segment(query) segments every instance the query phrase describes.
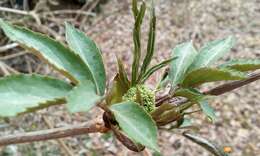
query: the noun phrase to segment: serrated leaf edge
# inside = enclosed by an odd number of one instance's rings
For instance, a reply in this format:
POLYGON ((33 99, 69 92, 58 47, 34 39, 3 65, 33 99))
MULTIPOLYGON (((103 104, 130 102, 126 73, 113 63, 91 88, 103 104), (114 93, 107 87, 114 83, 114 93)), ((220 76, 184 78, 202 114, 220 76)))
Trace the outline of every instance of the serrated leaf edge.
MULTIPOLYGON (((105 70, 103 59, 103 56, 101 54, 101 50, 94 41, 95 40, 93 40, 85 35, 85 34, 80 31, 68 23, 66 21, 65 26, 66 24, 66 30, 68 26, 69 27, 70 27, 75 31, 80 34, 85 36, 92 42, 93 42, 95 46, 98 51, 98 54, 102 61, 101 62, 104 68, 104 72, 105 70)), ((81 57, 80 55, 75 52, 71 49, 72 52, 76 55, 80 57, 80 58, 85 64, 89 70, 90 73, 96 87, 98 93, 101 94, 101 91, 99 89, 97 80, 95 76, 94 71, 92 71, 89 65, 89 63, 82 58, 81 57)), ((74 39, 74 35, 70 35, 73 36, 74 39)), ((81 49, 80 47, 79 49, 81 49)), ((67 34, 67 31, 66 32, 67 34)))
MULTIPOLYGON (((56 65, 48 61, 49 60, 45 58, 44 55, 40 54, 42 53, 40 52, 34 48, 29 46, 24 45, 26 44, 21 43, 15 39, 11 38, 10 39, 15 42, 16 42, 21 46, 26 49, 29 49, 29 53, 30 52, 38 57, 45 62, 58 71, 73 82, 77 84, 79 81, 74 76, 64 69, 61 68, 56 66, 56 65)), ((41 33, 32 31, 31 30, 24 27, 17 26, 15 25, 11 25, 7 22, 4 22, 0 17, 0 24, 1 26, 1 22, 5 25, 3 26, 8 25, 10 27, 14 27, 15 29, 19 29, 23 31, 29 31, 29 32, 42 37, 45 39, 47 39, 59 44, 61 44, 61 46, 64 46, 69 51, 76 56, 76 58, 80 60, 84 65, 85 63, 78 54, 77 54, 67 46, 66 45, 62 43, 57 41, 50 37, 41 33)), ((13 34, 12 32, 8 31, 8 33, 13 34)))
MULTIPOLYGON (((23 109, 25 110, 18 113, 14 113, 13 115, 9 115, 8 117, 16 116, 18 115, 22 115, 28 113, 34 112, 38 110, 43 109, 47 107, 57 105, 63 104, 67 101, 65 101, 65 97, 60 97, 62 98, 55 98, 52 100, 48 100, 38 103, 37 106, 33 107, 28 107, 23 109)), ((60 80, 62 83, 62 80, 47 76, 45 76, 37 74, 13 74, 15 75, 10 75, 0 78, 0 81, 9 79, 18 78, 16 77, 23 78, 34 77, 39 78, 43 78, 43 80, 48 80, 46 81, 53 80, 60 80)), ((65 80, 64 83, 66 83, 65 80)))

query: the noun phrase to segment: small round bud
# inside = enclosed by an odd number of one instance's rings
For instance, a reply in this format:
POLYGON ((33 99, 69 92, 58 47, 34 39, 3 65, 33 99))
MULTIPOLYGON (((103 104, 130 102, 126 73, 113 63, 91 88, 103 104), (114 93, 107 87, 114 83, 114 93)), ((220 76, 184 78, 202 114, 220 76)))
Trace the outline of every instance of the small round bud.
POLYGON ((139 103, 147 112, 150 112, 154 110, 155 108, 155 96, 154 92, 149 89, 143 85, 137 85, 137 86, 130 88, 127 92, 123 97, 123 101, 131 101, 139 103))

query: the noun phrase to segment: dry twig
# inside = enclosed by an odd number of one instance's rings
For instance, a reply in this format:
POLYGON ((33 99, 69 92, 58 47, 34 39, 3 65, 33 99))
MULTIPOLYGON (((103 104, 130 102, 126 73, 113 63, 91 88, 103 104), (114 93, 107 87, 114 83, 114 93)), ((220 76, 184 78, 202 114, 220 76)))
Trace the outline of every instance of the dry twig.
POLYGON ((0 7, 0 11, 12 13, 24 15, 30 15, 30 12, 26 11, 19 10, 10 8, 2 7, 0 7))
MULTIPOLYGON (((57 141, 60 145, 66 154, 70 156, 74 156, 73 152, 69 149, 62 139, 58 139, 57 141)), ((54 128, 53 124, 51 122, 47 117, 43 116, 43 118, 49 129, 50 129, 54 128)))
POLYGON ((19 44, 15 43, 10 43, 12 44, 3 45, 5 46, 0 47, 0 52, 4 52, 9 50, 10 49, 17 47, 19 44))
POLYGON ((253 82, 259 79, 260 79, 260 73, 255 73, 257 74, 253 74, 248 78, 244 80, 236 81, 228 83, 222 85, 205 92, 205 94, 213 95, 217 96, 234 90, 241 87, 253 82))
POLYGON ((11 135, 7 136, 4 136, 0 138, 0 146, 4 146, 6 145, 24 143, 31 142, 48 140, 74 136, 79 135, 81 135, 89 133, 98 133, 98 132, 102 133, 107 132, 108 129, 106 128, 102 122, 98 122, 92 121, 94 122, 88 122, 73 126, 64 127, 60 128, 55 128, 47 130, 44 130, 33 132, 18 134, 11 135))

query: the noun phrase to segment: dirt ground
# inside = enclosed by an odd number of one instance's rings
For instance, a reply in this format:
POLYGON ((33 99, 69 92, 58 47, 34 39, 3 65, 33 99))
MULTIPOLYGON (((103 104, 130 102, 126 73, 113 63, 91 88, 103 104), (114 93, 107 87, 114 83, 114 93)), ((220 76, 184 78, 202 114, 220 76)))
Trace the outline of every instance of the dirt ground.
MULTIPOLYGON (((219 63, 232 58, 256 58, 260 57, 260 0, 195 0, 158 0, 156 9, 158 18, 156 56, 153 63, 159 62, 164 58, 168 58, 173 47, 179 43, 193 40, 196 47, 199 48, 204 43, 211 40, 223 38, 229 35, 234 35, 237 39, 237 43, 228 56, 222 59, 219 63)), ((198 134, 215 141, 220 145, 232 147, 232 151, 231 156, 260 156, 260 98, 259 94, 260 90, 260 81, 258 81, 231 93, 216 98, 210 102, 216 109, 218 120, 212 125, 201 113, 195 116, 193 122, 201 128, 198 134)), ((121 56, 129 68, 131 61, 130 55, 133 48, 132 39, 131 35, 133 26, 133 20, 130 7, 130 1, 110 0, 107 4, 103 5, 99 14, 92 20, 91 24, 85 23, 81 28, 99 44, 102 50, 107 70, 107 74, 110 79, 116 72, 115 55, 121 56)), ((85 113, 72 115, 66 112, 63 106, 61 106, 18 117, 15 119, 10 119, 8 127, 1 127, 6 124, 5 120, 0 122, 0 135, 3 135, 48 128, 48 123, 56 127, 79 123, 96 117, 100 111, 95 109, 89 113, 85 113)), ((104 135, 100 134, 91 134, 72 138, 68 138, 62 139, 69 149, 72 155, 111 155, 124 156, 129 155, 140 155, 134 153, 130 152, 118 142, 109 134, 104 135)), ((182 137, 180 131, 168 132, 161 130, 159 137, 159 142, 163 155, 168 156, 207 156, 211 155, 203 149, 182 137)), ((23 144, 24 145, 14 145, 2 148, 2 155, 10 155, 51 156, 66 155, 66 150, 57 140, 44 142, 23 144), (14 154, 5 154, 9 152, 14 154)), ((19 71, 19 65, 27 63, 16 59, 16 61, 12 60, 9 64, 19 71)), ((58 75, 46 65, 42 65, 42 70, 38 72, 58 75)), ((148 24, 146 21, 143 27, 144 44, 147 38, 147 32, 148 24)), ((150 81, 151 86, 158 78, 159 72, 150 81)), ((35 59, 34 64, 39 64, 39 60, 35 59)), ((59 35, 63 35, 60 29, 59 35)), ((147 153, 142 153, 141 155, 147 155, 147 153)), ((24 55, 21 59, 25 59, 24 55)))

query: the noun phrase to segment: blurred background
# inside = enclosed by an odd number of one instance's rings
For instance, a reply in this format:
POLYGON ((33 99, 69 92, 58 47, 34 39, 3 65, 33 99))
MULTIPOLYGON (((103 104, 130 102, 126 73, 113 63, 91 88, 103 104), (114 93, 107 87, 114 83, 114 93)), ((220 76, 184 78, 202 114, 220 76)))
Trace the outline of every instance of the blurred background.
MULTIPOLYGON (((67 21, 79 28, 96 41, 102 50, 107 70, 108 81, 116 74, 116 54, 122 58, 129 70, 131 62, 131 52, 133 48, 132 38, 133 20, 130 0, 0 0, 0 17, 14 24, 21 25, 36 31, 44 33, 64 43, 64 22, 67 21)), ((165 58, 169 58, 172 48, 179 43, 193 40, 196 47, 201 47, 205 42, 226 37, 231 34, 237 38, 237 43, 230 53, 219 62, 235 58, 260 58, 260 0, 156 0, 156 9, 158 17, 156 47, 156 52, 153 64, 165 58)), ((200 127, 199 134, 214 141, 223 146, 231 147, 230 156, 260 156, 260 80, 231 93, 226 94, 211 101, 217 112, 217 121, 213 124, 200 114, 194 116, 193 123, 200 127)), ((0 147, 0 156, 7 156, 100 156, 104 155, 108 156, 153 155, 151 151, 138 154, 130 152, 117 141, 110 134, 92 134, 58 140, 0 147)), ((33 113, 6 120, 0 120, 0 136, 22 132, 33 131, 69 125, 87 121, 100 116, 100 110, 94 109, 89 113, 69 114, 63 106, 57 106, 33 113)), ((39 73, 63 78, 46 64, 6 38, 0 30, 0 76, 21 73, 39 73)), ((159 142, 163 155, 168 156, 206 156, 210 155, 203 149, 181 136, 180 130, 168 131, 160 130, 159 142)), ((143 43, 146 44, 148 28, 148 18, 147 16, 143 26, 143 43)), ((149 80, 149 85, 154 85, 159 78, 159 71, 149 80)))

